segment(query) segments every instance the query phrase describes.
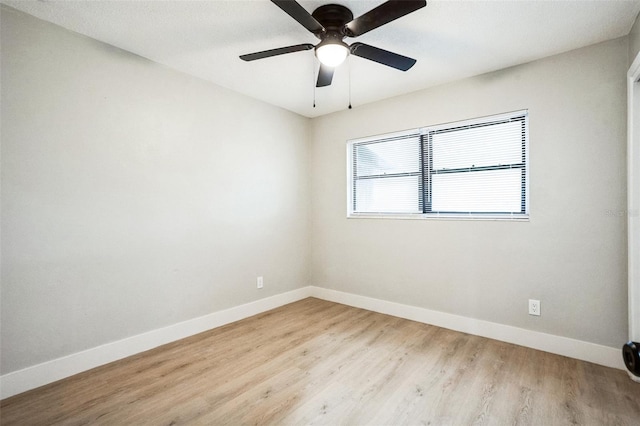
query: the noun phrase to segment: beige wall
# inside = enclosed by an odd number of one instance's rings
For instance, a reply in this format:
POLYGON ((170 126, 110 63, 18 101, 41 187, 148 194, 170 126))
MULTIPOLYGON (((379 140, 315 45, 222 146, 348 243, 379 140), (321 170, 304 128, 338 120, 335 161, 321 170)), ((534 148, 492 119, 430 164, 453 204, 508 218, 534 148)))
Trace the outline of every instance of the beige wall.
POLYGON ((634 61, 640 51, 640 14, 639 14, 633 26, 629 35, 629 66, 634 61))
POLYGON ((626 247, 625 84, 628 46, 626 37, 519 66, 315 119, 312 124, 312 283, 319 286, 616 347, 627 339, 626 247), (349 139, 522 109, 530 110, 530 159, 531 217, 530 222, 346 219, 346 143, 349 139), (541 299, 542 317, 527 315, 527 299, 541 299))
POLYGON ((1 362, 3 374, 112 341, 304 286, 308 284, 308 119, 239 95, 4 7, 2 11, 2 129, 2 213, 1 362), (265 289, 256 291, 256 275, 264 275, 265 289))

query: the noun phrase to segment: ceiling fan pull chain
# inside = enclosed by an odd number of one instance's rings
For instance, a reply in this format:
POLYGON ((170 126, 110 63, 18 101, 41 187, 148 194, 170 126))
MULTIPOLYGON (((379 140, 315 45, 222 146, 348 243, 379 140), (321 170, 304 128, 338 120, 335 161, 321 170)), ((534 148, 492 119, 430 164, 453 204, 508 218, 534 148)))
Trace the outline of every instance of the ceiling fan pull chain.
POLYGON ((348 87, 349 95, 349 102, 348 109, 352 109, 351 98, 351 66, 350 61, 351 63, 350 57, 347 58, 348 77, 348 81, 349 89, 348 87))
POLYGON ((315 81, 316 83, 315 66, 315 58, 316 57, 312 56, 312 68, 311 66, 312 72, 312 79, 313 85, 312 83, 313 89, 313 108, 317 107, 316 106, 316 86, 315 81))

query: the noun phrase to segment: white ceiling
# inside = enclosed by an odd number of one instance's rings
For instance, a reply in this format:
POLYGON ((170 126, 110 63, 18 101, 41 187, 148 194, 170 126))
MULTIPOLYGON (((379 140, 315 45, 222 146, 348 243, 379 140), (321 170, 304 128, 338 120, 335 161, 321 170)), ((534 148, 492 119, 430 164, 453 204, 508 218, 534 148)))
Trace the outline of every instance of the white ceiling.
MULTIPOLYGON (((317 62, 311 50, 250 62, 239 60, 238 55, 274 48, 304 43, 316 44, 318 40, 303 27, 268 0, 211 0, 106 0, 0 0, 5 4, 74 31, 121 48, 170 67, 308 117, 313 117, 348 108, 350 90, 354 108, 363 104, 530 61, 628 34, 640 9, 640 0, 610 0, 588 1, 577 0, 429 1, 426 7, 354 39, 345 39, 349 43, 359 41, 415 58, 418 63, 406 73, 354 56, 337 69, 331 86, 315 89, 316 108, 313 102, 317 62)), ((381 4, 384 0, 301 0, 301 4, 310 12, 320 5, 333 2, 348 6, 356 17, 381 4)))

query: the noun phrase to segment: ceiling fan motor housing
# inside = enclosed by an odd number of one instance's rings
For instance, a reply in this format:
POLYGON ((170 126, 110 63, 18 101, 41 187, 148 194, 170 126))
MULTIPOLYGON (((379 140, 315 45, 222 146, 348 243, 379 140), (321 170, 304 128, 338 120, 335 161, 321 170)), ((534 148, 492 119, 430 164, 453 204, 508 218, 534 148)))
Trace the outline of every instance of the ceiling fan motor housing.
POLYGON ((343 40, 346 36, 345 32, 346 24, 353 20, 353 14, 349 9, 343 6, 335 4, 330 4, 321 6, 314 10, 311 16, 323 26, 324 30, 320 32, 314 33, 321 41, 315 48, 316 56, 321 62, 327 66, 333 67, 338 65, 344 61, 349 51, 349 47, 343 40))
POLYGON ((312 14, 312 17, 316 19, 326 30, 326 32, 314 34, 323 41, 328 35, 333 38, 337 38, 341 41, 347 34, 344 33, 345 25, 353 20, 353 15, 351 11, 344 6, 335 4, 329 4, 318 7, 312 14))

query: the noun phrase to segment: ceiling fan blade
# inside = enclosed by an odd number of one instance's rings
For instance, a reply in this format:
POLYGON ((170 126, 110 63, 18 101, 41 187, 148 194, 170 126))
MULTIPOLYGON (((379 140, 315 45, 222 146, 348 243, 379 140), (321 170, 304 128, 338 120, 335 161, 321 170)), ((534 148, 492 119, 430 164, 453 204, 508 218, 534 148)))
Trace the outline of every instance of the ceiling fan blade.
POLYGON ((347 36, 352 37, 356 37, 390 22, 426 6, 426 0, 390 0, 386 2, 346 24, 344 30, 347 36))
POLYGON ((302 25, 309 31, 315 34, 322 33, 325 29, 307 10, 294 0, 270 0, 294 19, 302 25))
POLYGON ((414 59, 372 46, 357 42, 350 45, 350 52, 354 55, 380 63, 399 70, 406 71, 412 67, 417 61, 414 59))
POLYGON ((313 49, 315 45, 309 44, 300 44, 297 45, 279 48, 262 51, 249 54, 241 55, 240 58, 245 61, 251 61, 270 57, 284 54, 313 49))
POLYGON ((317 82, 316 87, 323 87, 328 86, 331 84, 334 72, 334 68, 321 64, 320 65, 317 82))

